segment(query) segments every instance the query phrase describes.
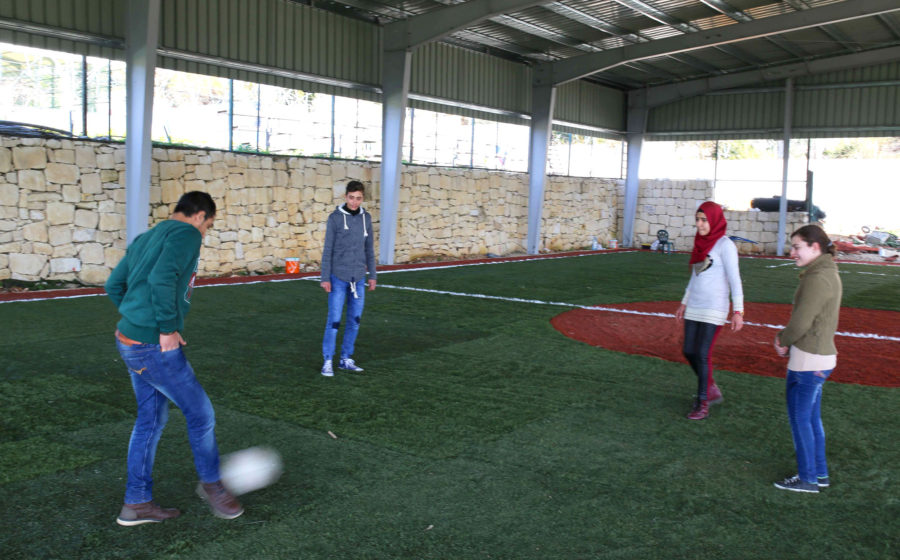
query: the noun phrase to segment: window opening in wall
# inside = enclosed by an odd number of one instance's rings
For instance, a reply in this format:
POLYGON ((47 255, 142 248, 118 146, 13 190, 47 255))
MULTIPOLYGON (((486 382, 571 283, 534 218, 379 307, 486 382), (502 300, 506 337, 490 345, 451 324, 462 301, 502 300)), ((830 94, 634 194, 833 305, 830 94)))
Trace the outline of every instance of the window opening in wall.
POLYGON ((126 110, 125 63, 101 58, 85 57, 87 73, 84 81, 87 85, 83 111, 87 118, 86 136, 95 138, 124 139, 127 125, 125 120, 126 110))
POLYGON ((404 154, 402 158, 404 162, 409 163, 413 160, 414 154, 414 144, 413 140, 415 129, 415 108, 408 108, 406 120, 403 146, 404 154))
MULTIPOLYGON (((880 138, 860 138, 792 139, 789 152, 787 194, 788 200, 806 201, 807 183, 811 179, 812 204, 825 214, 824 223, 828 233, 857 234, 863 225, 893 231, 900 231, 900 215, 894 210, 900 206, 900 189, 895 188, 900 174, 900 137, 880 138)), ((724 140, 705 142, 644 142, 640 178, 705 179, 713 180, 715 200, 733 210, 750 210, 752 200, 779 197, 782 191, 783 171, 783 141, 771 139, 753 140, 724 140)))
POLYGON ((567 175, 569 171, 568 167, 570 143, 570 135, 562 132, 554 131, 551 135, 547 161, 547 173, 554 175, 567 175))
MULTIPOLYGON (((229 79, 209 76, 201 76, 164 69, 157 69, 154 84, 154 100, 151 138, 155 141, 181 145, 191 145, 225 149, 229 147, 228 136, 222 133, 228 127, 228 113, 230 86, 229 79)), ((256 92, 252 91, 247 94, 247 100, 252 99, 255 107, 256 92)), ((255 90, 255 86, 246 85, 245 90, 255 90)), ((255 128, 248 122, 244 128, 255 128)), ((235 139, 235 142, 243 142, 245 139, 235 139)))
MULTIPOLYGON (((751 208, 751 201, 755 198, 780 197, 782 192, 783 172, 783 140, 720 140, 717 144, 713 141, 715 200, 733 210, 747 210, 751 208)), ((806 149, 807 141, 803 139, 796 139, 791 141, 787 186, 788 200, 805 199, 806 183, 806 149)))
MULTIPOLYGON (((381 104, 359 99, 315 93, 238 80, 156 68, 151 139, 156 142, 238 151, 381 160, 381 104)), ((0 118, 56 130, 62 134, 124 140, 126 132, 126 66, 123 62, 0 43, 0 118)), ((409 108, 404 138, 403 160, 412 163, 528 172, 528 126, 465 116, 409 108)), ((555 138, 558 157, 549 167, 551 173, 597 176, 622 176, 621 168, 605 161, 609 141, 620 152, 623 143, 569 133, 555 138)))
POLYGON ((82 134, 82 56, 3 44, 0 47, 0 103, 4 120, 41 126, 66 132, 71 135, 82 134), (77 121, 78 129, 74 128, 77 121))

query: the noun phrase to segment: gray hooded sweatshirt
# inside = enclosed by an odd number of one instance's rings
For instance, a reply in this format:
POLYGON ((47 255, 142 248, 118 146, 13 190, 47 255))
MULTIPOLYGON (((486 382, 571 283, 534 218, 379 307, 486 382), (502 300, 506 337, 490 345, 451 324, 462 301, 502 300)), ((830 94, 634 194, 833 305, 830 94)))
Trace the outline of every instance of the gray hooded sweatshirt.
POLYGON ((321 281, 330 281, 331 274, 343 281, 354 283, 366 278, 366 271, 371 279, 376 278, 374 247, 374 233, 372 227, 371 215, 361 207, 356 215, 352 214, 342 205, 330 214, 326 224, 326 234, 321 264, 321 281))

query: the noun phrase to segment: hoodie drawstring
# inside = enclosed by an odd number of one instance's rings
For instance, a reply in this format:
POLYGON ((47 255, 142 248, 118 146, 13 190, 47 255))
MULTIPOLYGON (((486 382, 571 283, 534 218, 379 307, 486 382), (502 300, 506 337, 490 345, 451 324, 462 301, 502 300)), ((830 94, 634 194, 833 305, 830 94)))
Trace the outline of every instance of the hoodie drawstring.
MULTIPOLYGON (((365 217, 366 212, 363 208, 359 208, 362 215, 363 221, 364 237, 368 237, 368 235, 365 217)), ((347 222, 347 217, 348 213, 342 208, 338 207, 343 217, 344 226, 343 230, 349 230, 347 222)))

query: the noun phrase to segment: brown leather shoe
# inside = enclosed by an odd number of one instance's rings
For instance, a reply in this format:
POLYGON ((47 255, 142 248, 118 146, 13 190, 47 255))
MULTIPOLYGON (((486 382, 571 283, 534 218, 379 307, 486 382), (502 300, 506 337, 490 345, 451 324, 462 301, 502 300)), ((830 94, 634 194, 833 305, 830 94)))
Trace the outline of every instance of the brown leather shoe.
POLYGON ((234 496, 222 485, 221 480, 213 483, 200 483, 197 487, 197 493, 202 499, 208 503, 211 508, 214 515, 223 519, 233 519, 241 515, 244 511, 244 509, 234 496))
POLYGON ((147 523, 154 523, 177 517, 182 513, 178 509, 172 508, 162 508, 151 501, 137 504, 124 504, 120 513, 116 520, 119 525, 126 526, 132 526, 147 523))

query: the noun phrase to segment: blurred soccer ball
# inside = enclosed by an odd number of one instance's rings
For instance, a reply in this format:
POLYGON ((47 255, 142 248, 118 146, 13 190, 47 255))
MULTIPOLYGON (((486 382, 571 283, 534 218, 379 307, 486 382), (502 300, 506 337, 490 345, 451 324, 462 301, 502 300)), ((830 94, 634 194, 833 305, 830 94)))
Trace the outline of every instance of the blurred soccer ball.
POLYGON ((223 456, 220 471, 222 483, 233 495, 240 495, 260 489, 270 485, 277 481, 282 473, 282 461, 278 452, 273 449, 264 447, 252 447, 223 456))

